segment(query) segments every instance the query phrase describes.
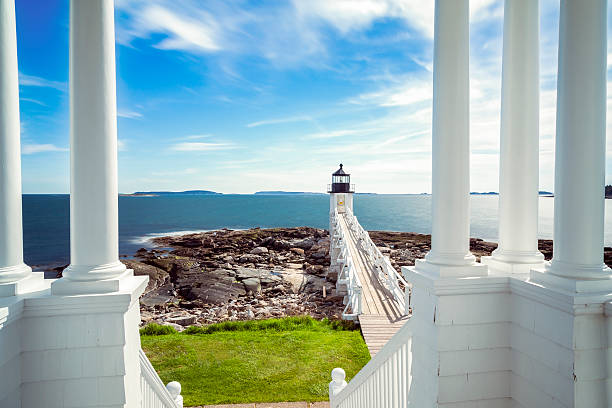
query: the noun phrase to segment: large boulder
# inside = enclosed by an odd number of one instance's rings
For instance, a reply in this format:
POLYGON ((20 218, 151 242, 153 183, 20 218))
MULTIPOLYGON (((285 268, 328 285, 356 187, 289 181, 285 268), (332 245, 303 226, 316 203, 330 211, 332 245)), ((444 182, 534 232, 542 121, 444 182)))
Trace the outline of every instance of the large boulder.
POLYGON ((249 295, 253 295, 260 294, 261 292, 261 282, 259 278, 247 278, 242 281, 243 284, 245 288, 246 293, 249 295))
POLYGON ((290 241, 291 246, 307 250, 311 249, 316 243, 315 239, 311 237, 305 237, 307 238, 299 239, 295 239, 290 241))
POLYGON ((268 253, 268 249, 265 247, 259 246, 261 247, 256 247, 250 251, 250 254, 257 255, 267 254, 268 253))
POLYGON ((209 270, 203 270, 197 267, 187 270, 183 270, 176 276, 175 286, 180 294, 187 300, 194 300, 198 299, 205 303, 218 304, 226 303, 232 298, 245 295, 244 286, 237 282, 233 276, 230 276, 234 272, 223 269, 209 270))

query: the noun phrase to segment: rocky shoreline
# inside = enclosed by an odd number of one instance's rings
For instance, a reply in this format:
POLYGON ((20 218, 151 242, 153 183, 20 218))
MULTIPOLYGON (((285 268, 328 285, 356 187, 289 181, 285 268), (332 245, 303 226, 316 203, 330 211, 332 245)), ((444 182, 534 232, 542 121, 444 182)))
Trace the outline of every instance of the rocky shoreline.
MULTIPOLYGON (((231 320, 244 320, 307 314, 315 318, 339 319, 343 310, 342 297, 335 294, 336 277, 329 270, 329 236, 326 230, 305 227, 287 228, 236 230, 223 230, 178 236, 159 237, 152 240, 154 249, 140 248, 133 259, 122 261, 138 275, 149 275, 149 284, 141 300, 141 324, 152 322, 169 325, 179 330, 191 325, 202 325, 231 320)), ((400 232, 371 231, 370 236, 396 269, 414 264, 415 259, 423 258, 430 248, 430 235, 400 232)), ((471 251, 478 257, 489 255, 498 244, 471 238, 471 251)), ((539 240, 539 248, 548 260, 552 255, 552 240, 539 240)), ((612 265, 612 248, 605 247, 605 264, 612 265)))

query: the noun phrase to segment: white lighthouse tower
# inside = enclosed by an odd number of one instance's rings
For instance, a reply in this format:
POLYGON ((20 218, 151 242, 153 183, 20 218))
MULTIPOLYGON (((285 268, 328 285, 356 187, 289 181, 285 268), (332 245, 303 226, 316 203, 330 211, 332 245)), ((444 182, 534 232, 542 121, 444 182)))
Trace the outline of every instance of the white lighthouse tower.
MULTIPOLYGON (((336 209, 340 215, 341 214, 345 213, 347 208, 352 212, 353 208, 353 203, 354 185, 350 185, 350 174, 345 173, 343 169, 343 164, 340 164, 340 168, 332 174, 332 183, 328 187, 328 193, 330 193, 330 221, 336 209)), ((332 226, 330 222, 330 236, 333 236, 332 226)))
MULTIPOLYGON (((337 209, 339 215, 344 214, 349 209, 352 213, 353 207, 353 203, 354 185, 350 185, 350 174, 346 174, 341 163, 340 168, 332 174, 332 183, 328 187, 328 192, 330 195, 330 221, 329 225, 330 243, 330 259, 331 257, 330 273, 335 274, 339 274, 339 269, 337 259, 340 254, 338 253, 339 249, 333 245, 335 231, 332 219, 337 209)), ((338 286, 337 290, 342 290, 338 286)))

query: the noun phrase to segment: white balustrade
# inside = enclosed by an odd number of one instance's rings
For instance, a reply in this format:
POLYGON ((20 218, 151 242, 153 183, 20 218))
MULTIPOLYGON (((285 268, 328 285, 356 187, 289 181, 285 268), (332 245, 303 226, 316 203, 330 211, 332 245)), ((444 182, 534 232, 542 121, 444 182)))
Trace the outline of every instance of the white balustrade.
POLYGON ((346 243, 345 231, 340 225, 338 213, 336 209, 331 220, 333 226, 334 234, 332 238, 332 249, 339 249, 339 254, 335 264, 340 265, 340 270, 337 278, 338 284, 346 286, 347 291, 346 302, 346 306, 342 314, 342 318, 346 320, 352 320, 356 319, 358 315, 362 313, 362 286, 357 273, 351 256, 346 243))
POLYGON ((409 314, 409 305, 406 301, 406 294, 408 291, 408 284, 402 276, 393 267, 388 257, 384 256, 372 240, 367 231, 364 230, 350 209, 347 209, 345 217, 348 226, 358 239, 360 245, 369 258, 376 267, 377 271, 377 277, 379 281, 393 296, 396 301, 405 312, 407 314, 409 314))
POLYGON ((142 349, 139 352, 141 375, 140 385, 141 389, 141 408, 183 408, 183 398, 180 394, 181 390, 181 384, 175 381, 169 383, 165 386, 148 359, 142 349))
POLYGON ((412 352, 412 328, 409 320, 404 325, 374 357, 355 376, 347 385, 345 378, 345 372, 340 368, 335 368, 332 372, 332 380, 329 385, 330 408, 407 408, 409 404, 410 389, 412 380, 411 374, 412 352))

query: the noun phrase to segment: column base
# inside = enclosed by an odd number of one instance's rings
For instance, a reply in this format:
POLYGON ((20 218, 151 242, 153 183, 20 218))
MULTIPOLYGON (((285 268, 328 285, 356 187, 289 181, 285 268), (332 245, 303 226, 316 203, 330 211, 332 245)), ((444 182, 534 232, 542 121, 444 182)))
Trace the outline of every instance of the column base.
POLYGON ((74 281, 97 281, 111 279, 119 277, 126 271, 126 266, 118 260, 117 261, 105 264, 91 265, 75 265, 71 263, 63 272, 63 277, 67 278, 74 281))
POLYGON ((126 279, 134 276, 132 269, 126 269, 124 273, 114 278, 90 281, 78 281, 63 277, 55 281, 51 285, 51 294, 59 296, 66 295, 99 294, 116 292, 124 290, 125 285, 129 283, 129 279, 126 279))
POLYGON ((9 283, 13 283, 25 278, 29 275, 32 271, 30 267, 24 263, 7 267, 0 267, 0 284, 9 283))
POLYGON ((0 297, 7 297, 45 290, 49 288, 50 281, 44 281, 44 272, 31 272, 28 276, 15 282, 7 283, 0 283, 0 297))
POLYGON ((612 279, 612 271, 608 266, 603 263, 597 266, 571 263, 557 260, 553 258, 551 261, 546 263, 545 267, 548 272, 561 277, 579 280, 605 280, 612 279))
POLYGON ((571 277, 561 276, 557 275, 554 271, 554 267, 550 262, 546 262, 543 267, 532 269, 530 273, 530 281, 537 284, 563 291, 569 294, 584 294, 603 295, 612 293, 612 275, 598 279, 576 279, 571 277))
POLYGON ((417 259, 415 262, 415 269, 420 272, 434 277, 450 278, 465 277, 473 277, 488 276, 488 269, 487 265, 482 264, 475 262, 465 265, 450 265, 438 264, 422 259, 417 259))
POLYGON ((481 259, 481 263, 489 266, 490 274, 517 275, 528 277, 532 269, 536 268, 540 268, 544 266, 544 261, 542 255, 542 261, 530 263, 524 263, 507 261, 498 259, 494 256, 483 256, 481 259))

